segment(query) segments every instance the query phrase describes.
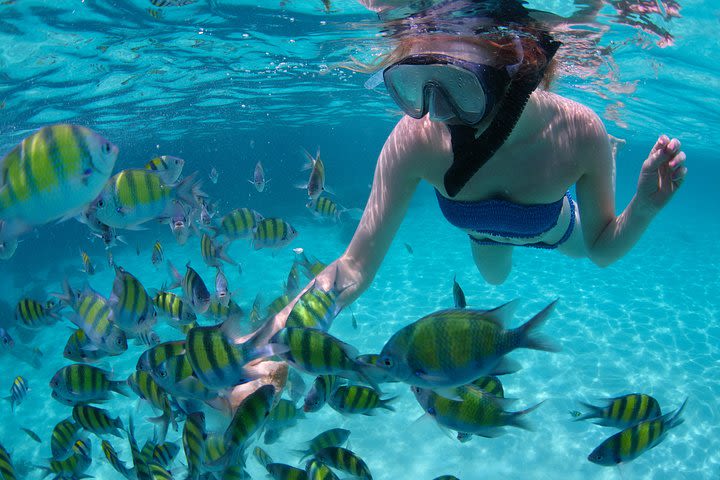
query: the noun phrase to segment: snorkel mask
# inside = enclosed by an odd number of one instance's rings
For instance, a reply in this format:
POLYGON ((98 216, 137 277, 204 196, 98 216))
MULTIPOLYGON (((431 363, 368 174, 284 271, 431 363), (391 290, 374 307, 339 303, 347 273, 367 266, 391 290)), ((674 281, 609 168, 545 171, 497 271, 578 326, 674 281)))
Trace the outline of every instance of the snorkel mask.
POLYGON ((432 120, 445 121, 455 117, 467 126, 475 126, 487 118, 504 94, 511 80, 508 69, 470 62, 447 55, 437 54, 415 54, 407 57, 383 69, 383 79, 389 93, 398 106, 412 118, 419 119, 430 113, 432 120))

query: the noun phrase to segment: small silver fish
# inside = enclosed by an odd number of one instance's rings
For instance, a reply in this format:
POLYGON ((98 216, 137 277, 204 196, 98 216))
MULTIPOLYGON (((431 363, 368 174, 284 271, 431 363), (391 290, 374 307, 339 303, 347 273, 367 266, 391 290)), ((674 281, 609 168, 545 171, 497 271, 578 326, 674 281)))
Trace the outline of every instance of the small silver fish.
POLYGON ((228 282, 225 276, 220 267, 216 267, 217 271, 215 279, 215 292, 218 299, 223 307, 227 307, 229 303, 231 295, 228 289, 228 282))
POLYGON ((0 327, 0 351, 5 351, 9 350, 13 348, 15 344, 13 339, 10 335, 4 328, 0 327))
POLYGON ((266 180, 263 167, 259 160, 256 165, 254 170, 253 179, 248 181, 253 184, 258 192, 263 192, 267 183, 270 180, 266 180))
POLYGON ((215 167, 212 167, 212 168, 209 174, 209 178, 213 184, 217 184, 217 180, 218 182, 219 175, 215 167))

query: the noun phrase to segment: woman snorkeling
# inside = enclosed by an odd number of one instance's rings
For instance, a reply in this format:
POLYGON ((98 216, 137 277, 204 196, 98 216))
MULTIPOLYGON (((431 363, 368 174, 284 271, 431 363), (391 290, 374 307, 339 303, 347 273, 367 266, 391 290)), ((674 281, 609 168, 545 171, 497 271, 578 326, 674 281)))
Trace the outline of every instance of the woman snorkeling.
MULTIPOLYGON (((503 283, 511 272, 513 249, 520 247, 550 248, 573 257, 586 257, 599 266, 607 266, 621 258, 636 244, 654 217, 668 203, 682 183, 687 172, 680 142, 661 134, 642 165, 635 195, 619 215, 615 215, 615 166, 611 143, 602 121, 589 107, 545 90, 553 75, 553 58, 560 45, 546 30, 527 27, 520 33, 497 29, 481 35, 456 35, 444 33, 406 35, 380 65, 385 87, 404 114, 386 140, 378 159, 370 196, 359 224, 345 253, 317 276, 315 288, 340 290, 339 307, 350 304, 371 284, 402 221, 419 181, 426 181, 434 187, 440 210, 450 223, 467 233, 471 254, 484 280, 495 285, 503 283), (568 191, 575 186, 576 199, 568 191)), ((282 328, 289 307, 275 318, 275 329, 282 328)))

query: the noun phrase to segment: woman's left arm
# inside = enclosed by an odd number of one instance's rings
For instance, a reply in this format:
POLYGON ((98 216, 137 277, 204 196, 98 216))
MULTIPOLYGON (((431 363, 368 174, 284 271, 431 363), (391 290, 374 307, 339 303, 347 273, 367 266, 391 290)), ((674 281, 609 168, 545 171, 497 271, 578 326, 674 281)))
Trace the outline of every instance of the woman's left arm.
POLYGON ((587 136, 580 153, 583 159, 584 171, 576 186, 582 228, 589 259, 600 266, 607 266, 621 258, 635 245, 657 213, 667 204, 684 180, 688 169, 684 166, 685 155, 680 148, 680 142, 676 139, 671 140, 665 135, 661 136, 642 165, 636 193, 620 215, 615 216, 614 161, 606 131, 600 119, 593 113, 585 125, 587 136))

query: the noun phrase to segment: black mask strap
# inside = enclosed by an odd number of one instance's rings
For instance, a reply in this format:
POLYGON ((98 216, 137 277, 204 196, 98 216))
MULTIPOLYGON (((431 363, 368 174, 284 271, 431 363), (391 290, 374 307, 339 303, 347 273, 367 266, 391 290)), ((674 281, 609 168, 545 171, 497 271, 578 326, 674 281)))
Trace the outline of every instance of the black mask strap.
MULTIPOLYGON (((531 78, 513 81, 499 107, 497 113, 489 125, 478 138, 475 138, 476 128, 462 125, 449 125, 453 152, 453 163, 444 176, 444 184, 447 194, 451 197, 455 197, 480 168, 488 161, 505 142, 516 125, 532 93, 538 86, 543 76, 545 68, 531 78)), ((553 57, 561 43, 551 40, 548 36, 544 45, 548 61, 553 57)))

